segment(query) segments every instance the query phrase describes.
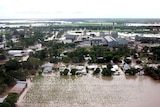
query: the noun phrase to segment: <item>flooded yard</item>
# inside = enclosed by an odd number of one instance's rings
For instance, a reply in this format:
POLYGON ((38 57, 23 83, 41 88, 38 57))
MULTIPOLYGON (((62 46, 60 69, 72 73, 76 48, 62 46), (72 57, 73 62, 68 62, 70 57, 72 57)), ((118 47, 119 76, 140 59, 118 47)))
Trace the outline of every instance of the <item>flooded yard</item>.
POLYGON ((159 101, 160 97, 160 83, 157 82, 145 76, 135 77, 127 77, 123 75, 116 76, 110 77, 86 75, 87 76, 48 76, 40 77, 42 78, 36 80, 31 88, 25 96, 23 100, 22 101, 22 107, 159 107, 160 103, 159 101))

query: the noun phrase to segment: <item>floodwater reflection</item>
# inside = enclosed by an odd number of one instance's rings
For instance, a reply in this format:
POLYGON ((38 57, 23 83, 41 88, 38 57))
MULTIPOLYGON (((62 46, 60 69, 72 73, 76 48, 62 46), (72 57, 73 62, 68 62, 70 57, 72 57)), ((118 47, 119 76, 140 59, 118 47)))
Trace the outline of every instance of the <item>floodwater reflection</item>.
POLYGON ((22 107, 76 107, 159 107, 160 103, 159 101, 160 97, 160 83, 151 79, 148 77, 144 76, 134 77, 121 75, 117 76, 110 77, 97 75, 92 76, 88 75, 84 76, 60 76, 62 77, 56 76, 44 77, 35 82, 33 86, 29 91, 24 98, 23 105, 22 107))

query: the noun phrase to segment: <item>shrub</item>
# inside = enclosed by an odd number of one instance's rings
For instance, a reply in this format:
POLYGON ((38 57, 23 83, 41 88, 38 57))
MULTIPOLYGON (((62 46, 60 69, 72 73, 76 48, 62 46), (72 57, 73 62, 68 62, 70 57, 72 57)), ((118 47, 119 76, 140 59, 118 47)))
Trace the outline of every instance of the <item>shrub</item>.
POLYGON ((77 69, 71 69, 71 72, 69 72, 73 75, 76 75, 77 69))
POLYGON ((93 74, 99 74, 100 72, 100 68, 96 68, 96 70, 94 70, 93 74))
POLYGON ((103 68, 102 71, 102 75, 105 76, 112 76, 113 75, 113 71, 110 70, 106 68, 103 68))

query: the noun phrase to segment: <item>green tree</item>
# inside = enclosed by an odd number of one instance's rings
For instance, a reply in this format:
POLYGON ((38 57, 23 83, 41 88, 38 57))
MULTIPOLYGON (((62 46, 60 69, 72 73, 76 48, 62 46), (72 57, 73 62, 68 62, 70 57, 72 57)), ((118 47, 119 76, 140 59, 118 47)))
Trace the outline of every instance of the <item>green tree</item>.
POLYGON ((127 70, 126 69, 125 74, 134 75, 139 72, 138 71, 138 70, 134 68, 131 68, 127 70))
POLYGON ((89 70, 89 69, 86 65, 86 71, 88 74, 89 70))
POLYGON ((14 70, 18 70, 20 67, 20 65, 18 61, 14 59, 10 59, 10 60, 6 62, 5 67, 6 71, 14 70))
POLYGON ((4 83, 8 85, 6 86, 12 86, 16 83, 15 79, 11 76, 6 74, 4 74, 4 79, 5 77, 4 83))
POLYGON ((129 59, 125 59, 124 62, 128 64, 131 64, 132 61, 129 59))
POLYGON ((3 40, 3 36, 1 34, 0 36, 0 42, 4 41, 3 40))
POLYGON ((26 70, 11 70, 5 73, 19 80, 26 80, 26 78, 27 74, 28 74, 26 70))
POLYGON ((73 61, 71 62, 76 63, 80 63, 79 58, 78 57, 74 57, 70 59, 73 61))
POLYGON ((69 69, 64 69, 63 73, 62 71, 61 74, 64 75, 68 75, 69 69))
POLYGON ((120 56, 116 55, 113 57, 113 62, 116 63, 118 63, 120 60, 120 56))
POLYGON ((6 87, 6 84, 3 83, 3 85, 1 82, 0 87, 0 94, 1 94, 5 91, 6 87))
POLYGON ((107 63, 110 62, 113 57, 113 54, 110 52, 106 54, 104 58, 105 58, 107 63))
POLYGON ((73 75, 76 75, 77 69, 71 69, 70 73, 73 75))
POLYGON ((109 69, 105 68, 103 68, 102 71, 102 75, 105 76, 112 76, 114 72, 109 69))
POLYGON ((4 103, 0 104, 0 107, 13 107, 7 102, 2 102, 4 103))
POLYGON ((45 60, 43 59, 47 58, 47 50, 45 49, 46 50, 42 50, 38 52, 38 58, 41 60, 45 60))
POLYGON ((59 61, 59 59, 57 58, 51 58, 49 59, 51 63, 58 63, 59 61))
POLYGON ((41 63, 39 59, 34 57, 29 57, 28 61, 27 59, 27 64, 30 68, 28 69, 37 70, 38 69, 41 63))
POLYGON ((113 67, 111 63, 108 63, 107 67, 110 71, 112 67, 113 67))
POLYGON ((63 58, 62 56, 62 61, 66 63, 69 63, 70 62, 70 58, 66 56, 64 56, 63 58))
POLYGON ((6 51, 4 49, 0 49, 0 60, 5 60, 6 58, 6 51))
POLYGON ((85 48, 77 47, 76 50, 72 51, 73 52, 68 53, 68 57, 70 57, 71 61, 74 63, 79 63, 84 61, 84 55, 87 55, 89 53, 87 49, 85 48))
POLYGON ((152 67, 148 67, 146 66, 145 65, 144 70, 145 75, 147 75, 151 77, 156 80, 160 79, 160 70, 152 67))
POLYGON ((99 74, 100 72, 100 68, 96 68, 96 70, 94 70, 93 74, 99 74))
POLYGON ((5 102, 9 103, 11 106, 12 107, 16 107, 15 103, 17 102, 18 98, 18 94, 16 93, 9 93, 6 99, 5 98, 5 102))

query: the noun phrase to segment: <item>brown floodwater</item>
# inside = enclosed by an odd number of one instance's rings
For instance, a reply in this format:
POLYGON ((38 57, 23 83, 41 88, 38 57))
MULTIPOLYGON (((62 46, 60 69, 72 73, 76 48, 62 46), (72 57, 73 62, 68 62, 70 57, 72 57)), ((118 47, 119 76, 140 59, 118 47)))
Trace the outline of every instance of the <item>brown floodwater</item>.
POLYGON ((35 81, 31 88, 27 93, 24 98, 22 103, 22 107, 160 107, 160 82, 153 80, 150 78, 146 76, 137 76, 139 77, 131 76, 126 76, 122 75, 110 77, 87 75, 85 76, 46 76, 39 79, 35 81))

